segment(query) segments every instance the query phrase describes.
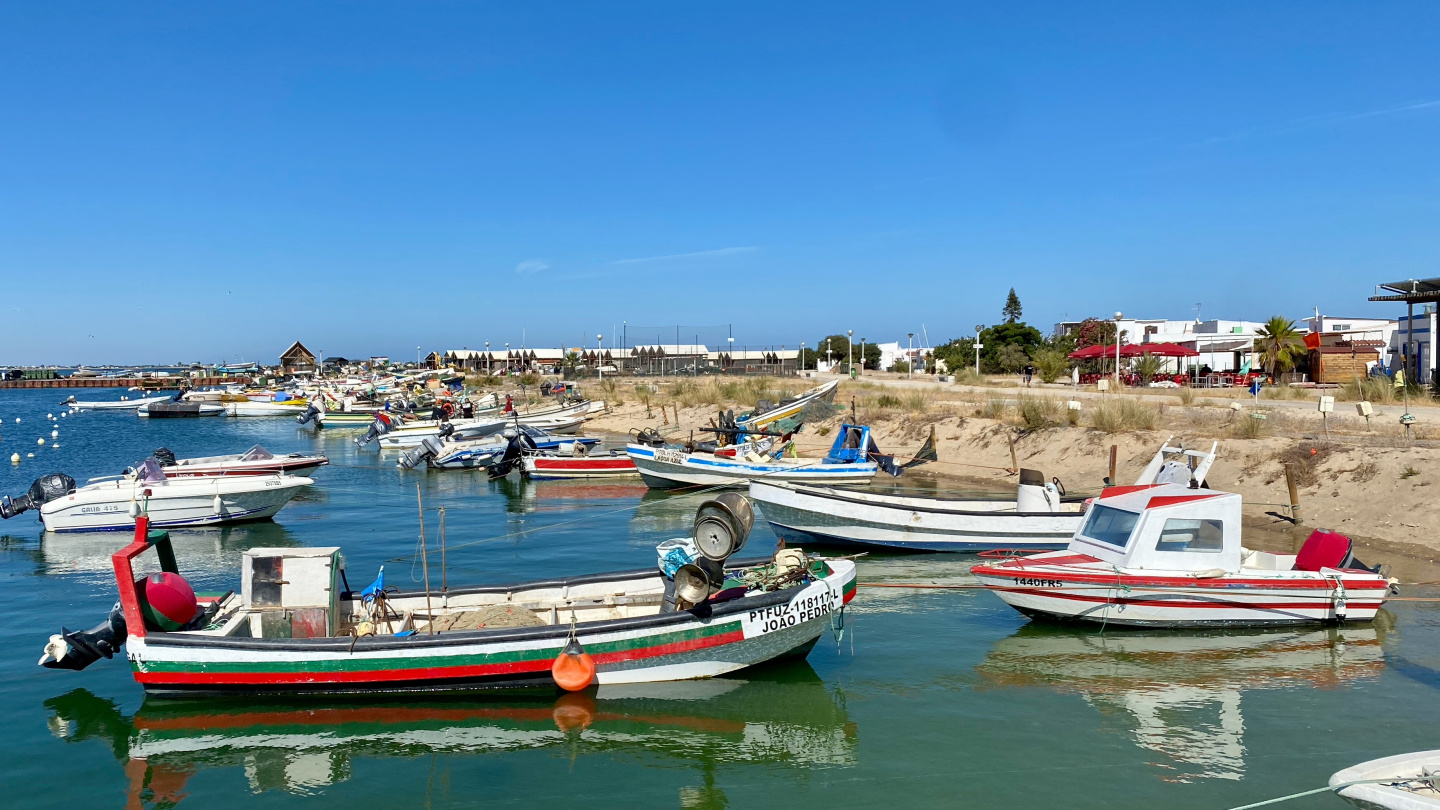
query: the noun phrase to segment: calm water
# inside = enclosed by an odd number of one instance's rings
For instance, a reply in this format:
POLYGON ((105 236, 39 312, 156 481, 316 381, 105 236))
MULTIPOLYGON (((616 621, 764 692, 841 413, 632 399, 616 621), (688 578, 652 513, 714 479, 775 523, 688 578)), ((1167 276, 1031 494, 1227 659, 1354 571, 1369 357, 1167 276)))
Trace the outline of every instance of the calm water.
MULTIPOLYGON (((42 671, 35 663, 49 633, 95 625, 116 598, 107 556, 127 540, 120 534, 47 536, 28 514, 0 525, 0 696, 7 751, 0 783, 6 806, 63 807, 282 807, 320 795, 333 802, 390 807, 616 805, 699 808, 791 806, 912 807, 1223 808, 1323 785, 1332 771, 1373 756, 1440 747, 1440 655, 1437 604, 1399 602, 1374 626, 1327 630, 1209 634, 1068 630, 1029 624, 987 592, 861 589, 843 639, 823 638, 805 663, 758 671, 730 680, 649 686, 559 703, 501 701, 303 704, 179 704, 145 700, 122 661, 100 661, 84 673, 42 671)), ((344 430, 311 437, 287 420, 144 420, 121 414, 78 414, 59 419, 56 448, 46 418, 69 391, 0 392, 0 451, 36 454, 19 465, 0 464, 0 492, 19 495, 37 475, 60 470, 80 479, 116 473, 163 445, 183 456, 238 452, 258 441, 276 452, 322 449, 334 462, 316 473, 317 485, 268 523, 222 530, 173 533, 182 571, 201 589, 235 588, 240 550, 259 545, 341 545, 354 585, 385 563, 392 584, 410 579, 417 534, 416 485, 421 487, 432 532, 438 506, 447 507, 450 582, 495 582, 652 565, 654 543, 687 532, 695 498, 646 496, 640 484, 490 482, 466 471, 399 473, 390 454, 357 450, 344 430)), ((929 555, 862 559, 861 581, 963 581, 968 559, 929 555)), ((1322 794, 1284 807, 1345 807, 1340 799, 1322 794)), ((758 526, 747 552, 767 548, 774 538, 758 526)), ((119 392, 83 391, 84 398, 110 398, 119 392)), ((1417 586, 1405 595, 1440 594, 1417 586)))

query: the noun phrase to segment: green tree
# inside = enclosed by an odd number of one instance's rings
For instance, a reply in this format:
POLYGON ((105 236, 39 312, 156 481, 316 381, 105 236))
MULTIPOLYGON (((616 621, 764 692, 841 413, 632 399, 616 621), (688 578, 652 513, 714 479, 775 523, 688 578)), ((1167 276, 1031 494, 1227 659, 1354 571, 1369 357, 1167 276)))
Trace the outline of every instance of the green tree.
POLYGON ((997 353, 996 360, 1001 369, 1010 373, 1018 372, 1028 362, 1029 358, 1024 348, 1017 344, 1009 344, 1001 347, 997 353))
POLYGON ((953 339, 944 344, 934 347, 933 356, 944 361, 950 373, 955 373, 964 368, 973 367, 975 338, 966 337, 953 339))
POLYGON ((1079 324, 1073 333, 1075 337, 1074 345, 1076 349, 1097 345, 1114 345, 1116 324, 1112 321, 1101 320, 1094 318, 1087 318, 1079 324))
POLYGON ((1013 287, 1009 291, 1006 301, 1002 309, 1002 313, 1005 323, 1010 324, 1019 321, 1022 315, 1022 305, 1013 287))
POLYGON ((561 362, 562 372, 562 376, 568 380, 574 377, 580 365, 580 357, 579 353, 573 350, 569 350, 564 355, 561 362))
POLYGON ((981 364, 983 372, 994 373, 1001 371, 1003 367, 999 360, 999 353, 1004 346, 1017 345, 1027 354, 1043 344, 1043 336, 1038 330, 1023 322, 999 324, 985 329, 980 335, 982 347, 981 364))
POLYGON ((1148 385, 1160 372, 1163 366, 1163 360, 1147 351, 1134 363, 1134 371, 1140 377, 1144 384, 1148 385))
POLYGON ((1070 364, 1067 353, 1059 349, 1048 346, 1034 351, 1032 357, 1036 370, 1044 383, 1052 383, 1069 370, 1070 364))
POLYGON ((1303 338, 1296 328, 1294 322, 1281 316, 1273 316, 1256 333, 1255 348, 1260 354, 1266 373, 1273 375, 1279 370, 1293 367, 1296 360, 1306 354, 1303 338))

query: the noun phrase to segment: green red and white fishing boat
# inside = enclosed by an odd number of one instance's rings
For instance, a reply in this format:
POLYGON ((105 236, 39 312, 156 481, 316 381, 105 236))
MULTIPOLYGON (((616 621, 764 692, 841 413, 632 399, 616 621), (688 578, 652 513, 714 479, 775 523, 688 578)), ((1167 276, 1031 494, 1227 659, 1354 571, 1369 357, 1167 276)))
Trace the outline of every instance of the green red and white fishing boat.
MULTIPOLYGON (((347 587, 339 548, 256 548, 244 553, 239 592, 197 597, 181 576, 166 533, 148 531, 148 517, 140 516, 132 543, 112 556, 121 600, 105 622, 89 631, 53 635, 39 663, 51 669, 81 669, 124 648, 136 681, 152 696, 177 698, 264 694, 290 697, 401 693, 464 693, 511 689, 540 690, 711 678, 781 658, 805 655, 856 593, 854 560, 809 557, 788 548, 772 559, 711 564, 706 585, 652 568, 493 586, 402 592, 384 587, 383 575, 361 592, 347 587), (153 550, 163 572, 136 579, 134 560, 153 550), (579 683, 562 679, 563 658, 590 668, 579 683)), ((728 553, 743 544, 746 525, 728 553)))

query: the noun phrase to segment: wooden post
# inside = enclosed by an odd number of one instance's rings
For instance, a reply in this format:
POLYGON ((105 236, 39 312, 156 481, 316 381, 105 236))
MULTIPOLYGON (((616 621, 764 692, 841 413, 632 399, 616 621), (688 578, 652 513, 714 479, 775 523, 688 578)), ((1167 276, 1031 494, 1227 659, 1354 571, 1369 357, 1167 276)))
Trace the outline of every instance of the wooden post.
POLYGON ((675 425, 678 427, 680 423, 678 412, 678 404, 673 404, 673 408, 675 420, 675 425))
POLYGON ((1111 486, 1116 485, 1116 475, 1118 446, 1112 444, 1110 448, 1109 457, 1109 482, 1111 486))
POLYGON ((1284 468, 1285 474, 1291 508, 1292 519, 1297 525, 1302 523, 1301 513, 1299 501, 1298 489, 1296 484, 1294 471, 1292 463, 1285 463, 1284 468))
POLYGON ((445 528, 446 508, 442 505, 439 509, 440 519, 440 540, 442 559, 441 563, 442 569, 442 595, 448 597, 448 583, 446 557, 446 533, 445 528))
POLYGON ((1007 437, 1012 465, 1011 464, 1010 474, 1018 474, 1019 469, 1016 451, 1014 443, 1014 434, 1007 431, 1007 437))

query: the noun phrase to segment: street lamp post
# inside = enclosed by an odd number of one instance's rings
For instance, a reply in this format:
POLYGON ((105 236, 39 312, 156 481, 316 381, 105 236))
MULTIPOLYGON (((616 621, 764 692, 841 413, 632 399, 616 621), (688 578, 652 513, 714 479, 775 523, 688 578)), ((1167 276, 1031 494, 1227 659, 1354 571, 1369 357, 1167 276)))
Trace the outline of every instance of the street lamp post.
POLYGON ((1118 394, 1120 383, 1120 377, 1119 373, 1121 344, 1120 323, 1123 316, 1121 312, 1117 311, 1114 316, 1116 325, 1116 356, 1115 379, 1115 386, 1118 394))
POLYGON ((421 363, 421 347, 419 345, 416 349, 417 353, 417 367, 419 367, 421 363))
POLYGON ((506 341, 505 345, 506 349, 506 365, 507 377, 510 369, 510 343, 506 341))
POLYGON ((908 378, 913 380, 913 367, 915 363, 915 359, 913 351, 913 333, 908 333, 909 345, 907 357, 908 357, 908 378))
POLYGON ((806 344, 802 341, 800 345, 800 348, 797 365, 802 372, 804 370, 805 354, 805 348, 806 344))
POLYGON ((847 372, 853 377, 855 376, 853 352, 853 330, 847 330, 847 372))
POLYGON ((861 340, 861 345, 859 373, 863 377, 865 358, 864 346, 865 348, 865 339, 862 335, 861 340))
POLYGON ((982 346, 979 338, 984 327, 982 323, 975 326, 976 338, 974 342, 975 356, 975 374, 979 378, 980 370, 980 353, 982 346))
POLYGON ((490 376, 492 372, 491 361, 491 356, 489 351, 490 343, 489 340, 485 341, 486 353, 486 372, 487 376, 490 376))
POLYGON ((597 334, 597 359, 596 357, 598 378, 603 383, 603 348, 602 344, 603 338, 603 334, 597 334))

